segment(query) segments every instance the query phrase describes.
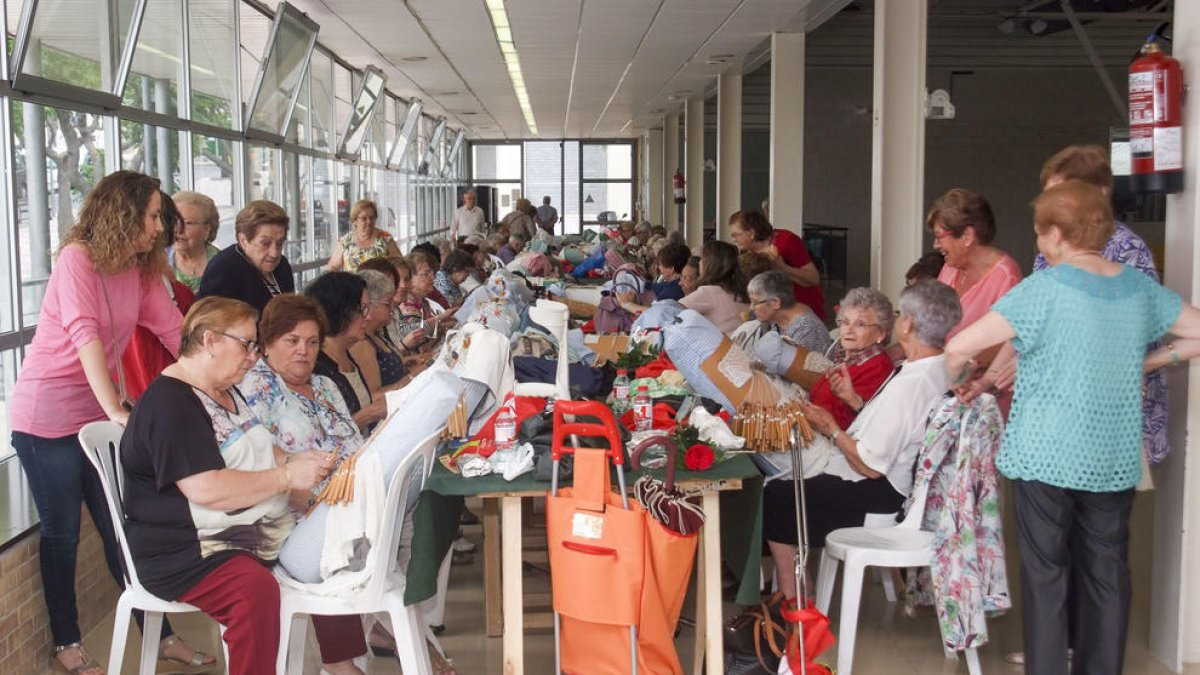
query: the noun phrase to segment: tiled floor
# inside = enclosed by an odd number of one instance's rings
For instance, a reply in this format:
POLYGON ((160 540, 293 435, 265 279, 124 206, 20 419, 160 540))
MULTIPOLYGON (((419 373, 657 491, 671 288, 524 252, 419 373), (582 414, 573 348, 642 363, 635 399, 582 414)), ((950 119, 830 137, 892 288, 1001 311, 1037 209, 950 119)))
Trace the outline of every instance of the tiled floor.
MULTIPOLYGON (((932 609, 923 609, 911 618, 896 606, 887 604, 880 585, 868 582, 860 614, 854 674, 870 675, 967 673, 965 662, 944 659, 932 609)), ((485 637, 482 604, 482 571, 481 556, 471 565, 453 567, 447 617, 448 630, 441 639, 461 675, 498 675, 502 673, 501 639, 485 637)), ((1152 528, 1152 503, 1139 497, 1133 516, 1134 611, 1127 653, 1125 675, 1166 675, 1171 672, 1146 652, 1149 559, 1149 533, 1152 528)), ((1021 668, 1005 664, 1004 654, 1021 648, 1021 626, 1019 610, 989 622, 992 641, 980 654, 984 673, 1022 673, 1021 668)), ((541 675, 553 672, 553 640, 549 632, 533 632, 526 635, 526 673, 541 675)), ((203 616, 181 617, 176 623, 178 631, 195 644, 208 646, 214 634, 203 616)), ((106 660, 112 628, 111 621, 90 632, 84 641, 99 659, 106 660)), ((400 673, 395 660, 376 659, 371 662, 372 674, 400 673)), ((678 641, 683 662, 690 665, 692 632, 685 627, 678 641)), ((544 590, 547 581, 533 573, 527 575, 527 591, 544 590)), ((136 646, 128 646, 124 673, 136 673, 136 646)), ((315 675, 319 666, 311 640, 306 674, 315 675)), ((1008 533, 1011 569, 1016 558, 1011 526, 1008 533)), ((478 541, 480 527, 467 528, 468 537, 478 541)), ((1200 666, 1188 666, 1184 675, 1200 675, 1200 666)), ((837 592, 835 595, 832 619, 837 626, 837 592)), ((836 647, 825 656, 832 664, 836 647)), ((1020 594, 1014 579, 1014 595, 1020 594)))

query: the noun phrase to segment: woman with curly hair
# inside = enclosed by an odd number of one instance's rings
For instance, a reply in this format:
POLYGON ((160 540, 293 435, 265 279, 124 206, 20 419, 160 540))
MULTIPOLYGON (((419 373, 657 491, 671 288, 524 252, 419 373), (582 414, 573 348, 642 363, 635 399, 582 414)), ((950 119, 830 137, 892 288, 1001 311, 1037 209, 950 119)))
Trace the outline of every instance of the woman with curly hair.
MULTIPOLYGON (((136 172, 118 171, 103 178, 87 197, 75 225, 65 235, 43 299, 38 324, 10 399, 12 441, 27 478, 40 518, 40 568, 54 645, 54 658, 58 669, 79 675, 102 675, 106 671, 82 648, 75 592, 75 575, 82 503, 86 503, 102 540, 106 561, 114 578, 123 586, 121 555, 99 478, 80 450, 76 435, 87 422, 109 419, 124 425, 129 417, 119 360, 137 326, 147 327, 175 357, 179 350, 182 318, 160 278, 167 271, 161 213, 163 203, 158 180, 136 172)), ((176 637, 164 619, 159 658, 169 661, 173 672, 200 672, 213 668, 214 658, 192 649, 176 637)))

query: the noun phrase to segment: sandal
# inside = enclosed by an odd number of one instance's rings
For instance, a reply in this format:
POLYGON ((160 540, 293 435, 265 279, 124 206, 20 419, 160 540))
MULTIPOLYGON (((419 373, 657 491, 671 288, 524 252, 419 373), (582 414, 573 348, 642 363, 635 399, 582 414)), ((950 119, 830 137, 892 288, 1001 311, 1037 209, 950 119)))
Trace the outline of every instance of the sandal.
POLYGON ((70 644, 54 647, 51 656, 56 671, 70 675, 83 675, 88 672, 97 670, 103 675, 107 670, 93 658, 83 647, 79 641, 70 644), (69 668, 61 661, 60 655, 71 650, 76 650, 81 660, 76 666, 69 668))
POLYGON ((453 667, 449 660, 442 656, 432 644, 428 644, 428 651, 432 668, 433 675, 458 675, 457 671, 453 667))
POLYGON ((394 637, 377 621, 372 627, 368 636, 368 647, 374 656, 379 657, 395 658, 397 655, 394 637))
POLYGON ((191 658, 187 661, 165 655, 165 650, 183 641, 176 635, 171 635, 161 642, 156 667, 156 675, 195 675, 201 673, 206 673, 216 669, 218 665, 214 657, 202 651, 193 649, 191 658))

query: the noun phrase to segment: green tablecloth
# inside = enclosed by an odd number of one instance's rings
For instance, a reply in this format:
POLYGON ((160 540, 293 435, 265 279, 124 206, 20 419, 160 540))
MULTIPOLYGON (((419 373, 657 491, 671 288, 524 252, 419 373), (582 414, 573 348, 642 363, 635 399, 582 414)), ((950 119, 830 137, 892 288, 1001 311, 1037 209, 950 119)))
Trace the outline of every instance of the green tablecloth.
MULTIPOLYGON (((407 571, 405 603, 411 605, 434 596, 438 569, 454 538, 464 497, 490 493, 536 491, 548 491, 550 483, 534 480, 531 472, 509 482, 497 475, 469 478, 453 474, 438 462, 427 480, 415 513, 412 555, 407 571)), ((743 489, 720 491, 722 556, 725 562, 740 578, 736 601, 740 605, 754 605, 759 597, 762 514, 762 474, 746 455, 735 455, 704 472, 676 471, 677 481, 695 480, 743 479, 743 489)), ((661 476, 661 469, 652 471, 628 471, 625 476, 628 487, 645 472, 661 476)))

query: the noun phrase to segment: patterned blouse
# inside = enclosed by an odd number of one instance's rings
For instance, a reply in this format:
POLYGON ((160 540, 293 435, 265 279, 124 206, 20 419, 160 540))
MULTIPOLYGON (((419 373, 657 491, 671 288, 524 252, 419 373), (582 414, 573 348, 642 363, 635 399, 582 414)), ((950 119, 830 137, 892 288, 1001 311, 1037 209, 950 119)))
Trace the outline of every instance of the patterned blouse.
POLYGON ((245 375, 239 387, 251 409, 272 434, 275 444, 286 452, 293 453, 310 450, 326 453, 334 453, 343 458, 357 450, 363 441, 342 396, 331 379, 314 373, 311 380, 314 397, 308 398, 291 389, 267 364, 265 359, 260 359, 245 375))
POLYGON ((451 279, 449 274, 444 271, 440 270, 435 274, 434 286, 449 303, 451 305, 457 304, 462 301, 464 294, 460 286, 451 279))
POLYGON ((401 354, 403 350, 393 341, 385 328, 369 338, 374 348, 379 366, 382 386, 387 387, 400 381, 407 373, 401 354))
MULTIPOLYGON (((1168 391, 1165 369, 1159 369, 1146 375, 1143 381, 1143 446, 1150 464, 1158 464, 1166 458, 1170 451, 1167 429, 1168 391)), ((1103 257, 1110 261, 1132 266, 1156 281, 1160 280, 1152 253, 1144 240, 1125 224, 1115 220, 1116 229, 1102 253, 1103 257)), ((1034 262, 1034 271, 1044 270, 1049 266, 1043 255, 1039 253, 1034 262)), ((1147 351, 1152 351, 1162 346, 1162 340, 1147 345, 1147 351)))
POLYGON ((339 241, 342 247, 343 255, 343 265, 344 271, 355 272, 361 263, 371 259, 386 256, 393 241, 392 235, 384 230, 375 229, 373 244, 366 247, 359 247, 354 241, 354 232, 352 231, 341 237, 339 241))
MULTIPOLYGON (((189 275, 176 265, 176 257, 173 247, 166 248, 168 263, 172 270, 176 279, 194 292, 198 291, 203 273, 195 276, 189 275)), ((216 256, 220 251, 217 247, 211 244, 206 244, 206 262, 216 256)))

